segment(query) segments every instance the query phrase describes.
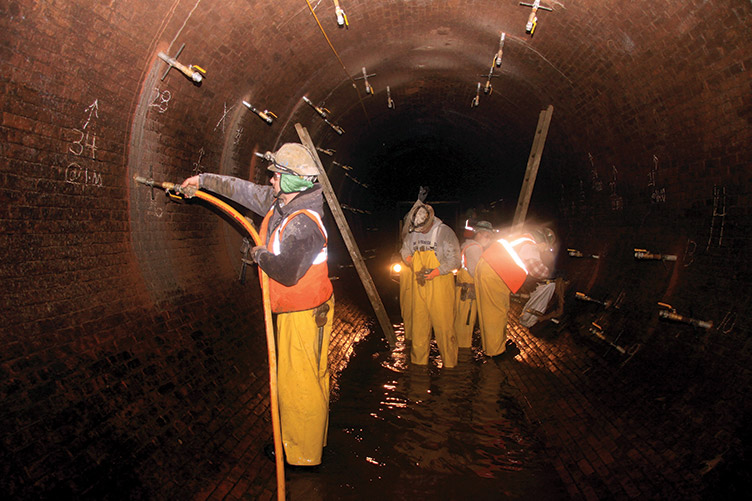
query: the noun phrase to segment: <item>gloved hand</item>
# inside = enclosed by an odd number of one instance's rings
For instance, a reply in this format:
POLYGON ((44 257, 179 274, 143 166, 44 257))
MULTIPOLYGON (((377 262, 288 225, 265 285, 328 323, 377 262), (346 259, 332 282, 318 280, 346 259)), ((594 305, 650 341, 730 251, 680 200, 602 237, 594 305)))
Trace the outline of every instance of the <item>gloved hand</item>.
POLYGON ((251 244, 253 244, 249 238, 243 238, 241 243, 240 252, 242 256, 241 261, 246 264, 253 264, 253 257, 251 244))
POLYGON ((198 189, 199 187, 199 177, 198 175, 187 178, 181 184, 181 188, 192 187, 198 189))
POLYGON ((256 246, 251 249, 250 253, 250 257, 257 263, 258 263, 258 259, 257 259, 259 252, 261 252, 267 250, 265 246, 256 246))
POLYGON ((438 276, 439 276, 439 272, 438 268, 432 269, 423 268, 415 274, 418 285, 425 286, 426 280, 430 280, 438 276))
POLYGON ((427 280, 431 280, 436 277, 440 275, 438 268, 434 268, 434 269, 430 271, 426 270, 425 275, 425 279, 427 280))

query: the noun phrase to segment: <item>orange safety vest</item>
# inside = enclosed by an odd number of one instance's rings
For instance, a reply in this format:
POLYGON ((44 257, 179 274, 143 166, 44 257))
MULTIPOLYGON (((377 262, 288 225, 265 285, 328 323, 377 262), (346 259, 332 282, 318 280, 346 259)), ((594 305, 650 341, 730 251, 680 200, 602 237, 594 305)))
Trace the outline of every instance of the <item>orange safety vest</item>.
POLYGON ((482 246, 481 245, 481 244, 473 240, 473 241, 462 249, 461 254, 461 267, 467 270, 466 253, 467 250, 474 245, 482 246))
POLYGON ((510 242, 504 239, 500 239, 494 242, 483 252, 482 257, 507 285, 512 293, 516 293, 520 288, 526 279, 528 272, 521 258, 518 254, 519 247, 527 243, 536 243, 532 238, 522 236, 510 242))
POLYGON ((304 209, 293 212, 283 219, 271 235, 271 240, 267 242, 268 225, 274 210, 273 206, 264 218, 259 231, 268 250, 274 254, 279 255, 282 236, 286 224, 296 215, 303 214, 312 219, 316 222, 325 239, 325 243, 321 251, 315 258, 311 266, 296 284, 288 287, 276 281, 269 277, 269 292, 272 311, 276 313, 282 313, 308 310, 319 306, 329 299, 333 292, 332 284, 328 277, 327 252, 327 234, 319 214, 312 210, 304 209))

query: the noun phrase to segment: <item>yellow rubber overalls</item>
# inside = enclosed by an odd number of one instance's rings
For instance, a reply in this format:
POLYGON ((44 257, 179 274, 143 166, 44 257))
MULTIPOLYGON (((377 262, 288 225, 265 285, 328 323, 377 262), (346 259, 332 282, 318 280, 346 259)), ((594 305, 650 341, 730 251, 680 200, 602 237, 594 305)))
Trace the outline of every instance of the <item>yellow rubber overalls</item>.
POLYGON ((472 336, 477 317, 477 300, 474 298, 475 294, 473 285, 475 281, 466 268, 459 268, 457 275, 457 284, 455 292, 455 313, 454 328, 458 343, 458 348, 470 348, 472 344, 472 336), (466 284, 471 287, 461 287, 461 284, 466 284))
POLYGON ((495 356, 505 351, 505 345, 507 337, 506 329, 510 302, 510 289, 485 260, 481 257, 475 271, 475 280, 482 345, 484 353, 489 356, 495 356))
POLYGON ((412 338, 412 303, 413 299, 412 295, 415 278, 412 270, 409 266, 403 265, 400 272, 400 293, 399 297, 401 313, 403 321, 405 340, 409 342, 412 338))
MULTIPOLYGON (((444 367, 448 368, 455 367, 457 363, 458 349, 457 339, 454 332, 454 276, 450 274, 445 274, 426 281, 424 285, 419 285, 416 277, 412 281, 413 292, 412 319, 412 335, 411 362, 422 366, 428 364, 432 326, 444 367)), ((440 263, 433 248, 426 250, 418 250, 413 253, 412 264, 414 276, 422 269, 432 269, 440 267, 440 263)))
POLYGON ((322 447, 326 445, 327 435, 330 382, 327 355, 333 320, 334 300, 333 296, 324 304, 329 306, 326 316, 326 324, 320 329, 316 322, 316 313, 319 308, 297 312, 279 314, 277 318, 277 341, 279 402, 282 436, 287 462, 292 465, 317 465, 321 463, 322 447))

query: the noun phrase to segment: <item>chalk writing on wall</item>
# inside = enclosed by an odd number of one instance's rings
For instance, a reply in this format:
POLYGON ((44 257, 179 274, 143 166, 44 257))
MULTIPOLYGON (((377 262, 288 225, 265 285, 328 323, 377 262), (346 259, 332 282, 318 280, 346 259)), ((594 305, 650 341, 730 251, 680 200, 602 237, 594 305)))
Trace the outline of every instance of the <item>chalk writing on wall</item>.
POLYGON ((96 135, 92 130, 88 129, 94 118, 98 118, 98 98, 85 109, 86 119, 81 129, 73 129, 78 137, 71 144, 67 150, 77 156, 82 156, 86 152, 86 148, 89 148, 89 155, 92 159, 96 159, 96 135))
POLYGON ((95 100, 90 106, 86 108, 85 112, 88 112, 87 119, 82 128, 86 129, 91 122, 93 117, 98 118, 98 99, 95 100))
POLYGON ((81 129, 75 128, 73 130, 76 136, 71 142, 67 151, 80 159, 69 163, 64 172, 64 179, 66 183, 71 184, 85 186, 103 187, 103 179, 101 173, 85 165, 83 160, 96 159, 96 141, 97 137, 93 129, 94 121, 99 118, 98 113, 98 99, 94 99, 96 100, 84 110, 85 118, 81 129))
POLYGON ((202 160, 205 154, 204 148, 202 147, 199 151, 199 157, 197 161, 193 163, 193 172, 192 170, 193 175, 197 175, 202 173, 206 171, 204 167, 201 163, 202 160))
POLYGON ((617 193, 618 171, 614 164, 612 167, 612 179, 609 183, 611 190, 610 201, 611 199, 611 211, 619 211, 623 209, 623 200, 621 196, 617 193))
POLYGON ((74 140, 67 150, 77 156, 82 156, 88 147, 89 149, 89 155, 92 159, 96 159, 96 135, 79 129, 73 129, 76 134, 79 135, 78 139, 74 140))
POLYGON ((588 153, 589 160, 591 165, 591 175, 592 187, 594 191, 598 192, 602 191, 603 184, 599 177, 597 170, 594 164, 594 160, 592 154, 588 153))
POLYGON ((711 223, 708 241, 706 247, 706 252, 712 246, 722 246, 726 212, 726 191, 725 186, 714 185, 713 192, 713 211, 711 219, 711 223))
POLYGON ((86 167, 84 167, 74 162, 68 165, 65 170, 65 182, 70 184, 88 186, 103 187, 103 182, 101 174, 86 167))
POLYGON ((230 111, 234 108, 234 104, 228 109, 225 101, 224 106, 224 112, 222 116, 215 126, 213 131, 216 131, 220 126, 221 124, 223 135, 225 132, 225 127, 226 117, 229 112, 230 111))
POLYGON ((149 105, 150 108, 154 108, 160 113, 164 113, 168 108, 168 104, 171 98, 171 94, 169 90, 160 91, 159 87, 154 87, 151 101, 149 105))
POLYGON ((719 323, 718 330, 726 334, 730 334, 736 324, 737 316, 736 312, 732 309, 727 312, 721 322, 719 323))
POLYGON ((685 268, 690 266, 693 262, 697 246, 695 240, 688 239, 685 249, 683 260, 683 264, 685 268))
POLYGON ((150 197, 149 204, 147 210, 147 214, 155 216, 158 218, 162 218, 164 211, 163 207, 158 206, 156 200, 150 197))
POLYGON ((651 188, 651 203, 664 203, 666 200, 666 196, 665 187, 657 188, 656 183, 656 175, 658 171, 658 165, 659 161, 657 156, 653 155, 653 167, 649 173, 648 177, 649 177, 648 187, 651 188))

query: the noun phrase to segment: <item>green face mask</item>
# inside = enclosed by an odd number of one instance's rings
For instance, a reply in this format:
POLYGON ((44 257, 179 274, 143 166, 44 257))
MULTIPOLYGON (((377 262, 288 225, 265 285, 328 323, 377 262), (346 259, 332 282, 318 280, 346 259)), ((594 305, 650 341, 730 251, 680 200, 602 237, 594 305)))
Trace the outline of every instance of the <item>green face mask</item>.
POLYGON ((313 183, 301 177, 290 174, 282 173, 280 177, 280 191, 284 193, 292 193, 306 190, 312 187, 313 183))

